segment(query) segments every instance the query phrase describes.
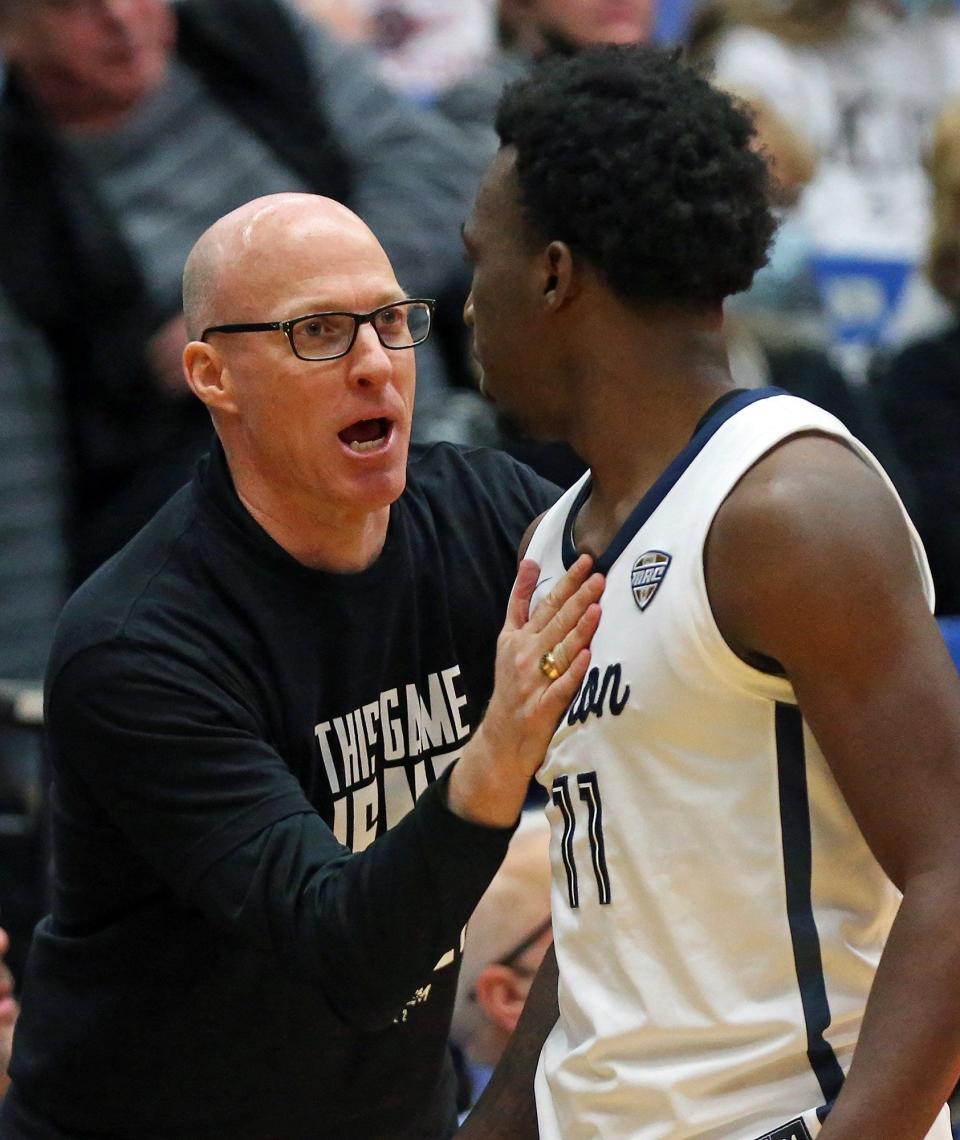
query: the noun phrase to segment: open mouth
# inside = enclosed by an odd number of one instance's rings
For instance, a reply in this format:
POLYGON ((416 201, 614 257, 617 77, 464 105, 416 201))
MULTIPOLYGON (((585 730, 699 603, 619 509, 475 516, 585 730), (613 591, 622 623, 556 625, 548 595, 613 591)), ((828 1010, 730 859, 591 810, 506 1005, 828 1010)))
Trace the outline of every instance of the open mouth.
POLYGON ((385 445, 391 433, 392 427, 391 421, 384 417, 380 418, 359 420, 338 433, 340 440, 353 452, 362 454, 376 450, 385 445))

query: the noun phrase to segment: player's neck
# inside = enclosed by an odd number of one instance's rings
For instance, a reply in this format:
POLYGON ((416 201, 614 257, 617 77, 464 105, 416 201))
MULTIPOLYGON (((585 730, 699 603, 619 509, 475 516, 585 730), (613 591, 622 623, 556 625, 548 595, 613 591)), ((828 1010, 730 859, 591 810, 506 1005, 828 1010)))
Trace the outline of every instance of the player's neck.
POLYGON ((622 336, 619 343, 606 342, 603 360, 593 362, 591 380, 585 384, 574 441, 576 450, 592 469, 591 494, 580 514, 575 532, 579 548, 597 554, 604 550, 634 508, 673 459, 689 441, 700 419, 716 399, 733 387, 720 328, 709 329, 693 325, 660 332, 655 338, 622 336))

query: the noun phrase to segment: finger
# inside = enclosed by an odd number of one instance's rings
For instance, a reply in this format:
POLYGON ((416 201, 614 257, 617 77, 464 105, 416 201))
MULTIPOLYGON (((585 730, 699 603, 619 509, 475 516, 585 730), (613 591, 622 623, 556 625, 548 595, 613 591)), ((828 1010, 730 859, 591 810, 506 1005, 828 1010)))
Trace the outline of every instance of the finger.
POLYGON ((575 629, 580 619, 589 607, 600 599, 605 585, 605 578, 600 574, 596 573, 591 575, 565 603, 541 631, 537 638, 537 644, 543 652, 548 649, 555 651, 571 631, 575 629))
POLYGON ((516 578, 509 597, 503 631, 518 629, 525 625, 529 616, 529 604, 539 576, 539 565, 531 559, 523 559, 519 564, 516 578))
POLYGON ((555 585, 544 599, 538 605, 529 622, 531 629, 537 633, 543 630, 588 578, 593 560, 587 555, 581 555, 555 585))
POLYGON ((552 651, 557 667, 561 674, 565 674, 582 649, 589 647, 598 625, 601 614, 601 607, 595 602, 588 605, 572 630, 556 645, 552 651))
POLYGON ((565 673, 555 681, 550 683, 544 691, 541 700, 546 707, 552 710, 554 716, 559 717, 565 712, 578 692, 589 667, 591 656, 589 648, 583 648, 576 656, 565 673))

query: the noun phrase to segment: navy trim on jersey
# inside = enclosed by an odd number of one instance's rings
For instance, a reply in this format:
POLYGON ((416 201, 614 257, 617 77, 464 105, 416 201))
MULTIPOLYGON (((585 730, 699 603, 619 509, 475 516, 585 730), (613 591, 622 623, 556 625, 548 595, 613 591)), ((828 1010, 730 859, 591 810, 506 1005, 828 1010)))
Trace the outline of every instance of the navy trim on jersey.
POLYGON ((797 707, 778 702, 775 709, 775 729, 778 765, 779 799, 785 879, 787 912, 799 989, 807 1033, 807 1055, 828 1105, 838 1096, 844 1080, 844 1074, 832 1047, 823 1036, 832 1021, 826 990, 819 937, 813 912, 811 890, 812 868, 812 847, 802 715, 797 707))
MULTIPOLYGON (((631 513, 609 546, 595 561, 594 569, 606 575, 615 562, 713 435, 727 420, 747 406, 761 399, 788 394, 781 389, 770 387, 726 393, 718 399, 701 420, 688 443, 661 474, 631 513)), ((561 550, 564 565, 568 570, 579 555, 573 541, 573 530, 576 519, 590 493, 592 480, 588 477, 571 506, 563 530, 561 550)))

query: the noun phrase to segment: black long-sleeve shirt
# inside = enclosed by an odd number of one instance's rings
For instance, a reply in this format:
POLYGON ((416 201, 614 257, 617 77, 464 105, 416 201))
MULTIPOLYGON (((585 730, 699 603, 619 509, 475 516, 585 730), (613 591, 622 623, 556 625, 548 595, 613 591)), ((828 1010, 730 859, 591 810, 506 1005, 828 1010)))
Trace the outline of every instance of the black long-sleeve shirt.
POLYGON ((38 928, 28 962, 3 1137, 32 1134, 10 1120, 31 1116, 40 1136, 99 1134, 128 1137, 442 1137, 454 1128, 453 1080, 445 1052, 463 925, 506 850, 507 832, 467 824, 447 810, 442 778, 477 725, 491 690, 495 643, 514 572, 516 547, 526 525, 554 496, 549 487, 502 455, 438 445, 413 456, 406 492, 393 507, 384 551, 367 571, 339 575, 305 569, 273 542, 240 505, 219 451, 138 537, 76 593, 63 615, 46 683, 56 871, 53 913, 38 928))

